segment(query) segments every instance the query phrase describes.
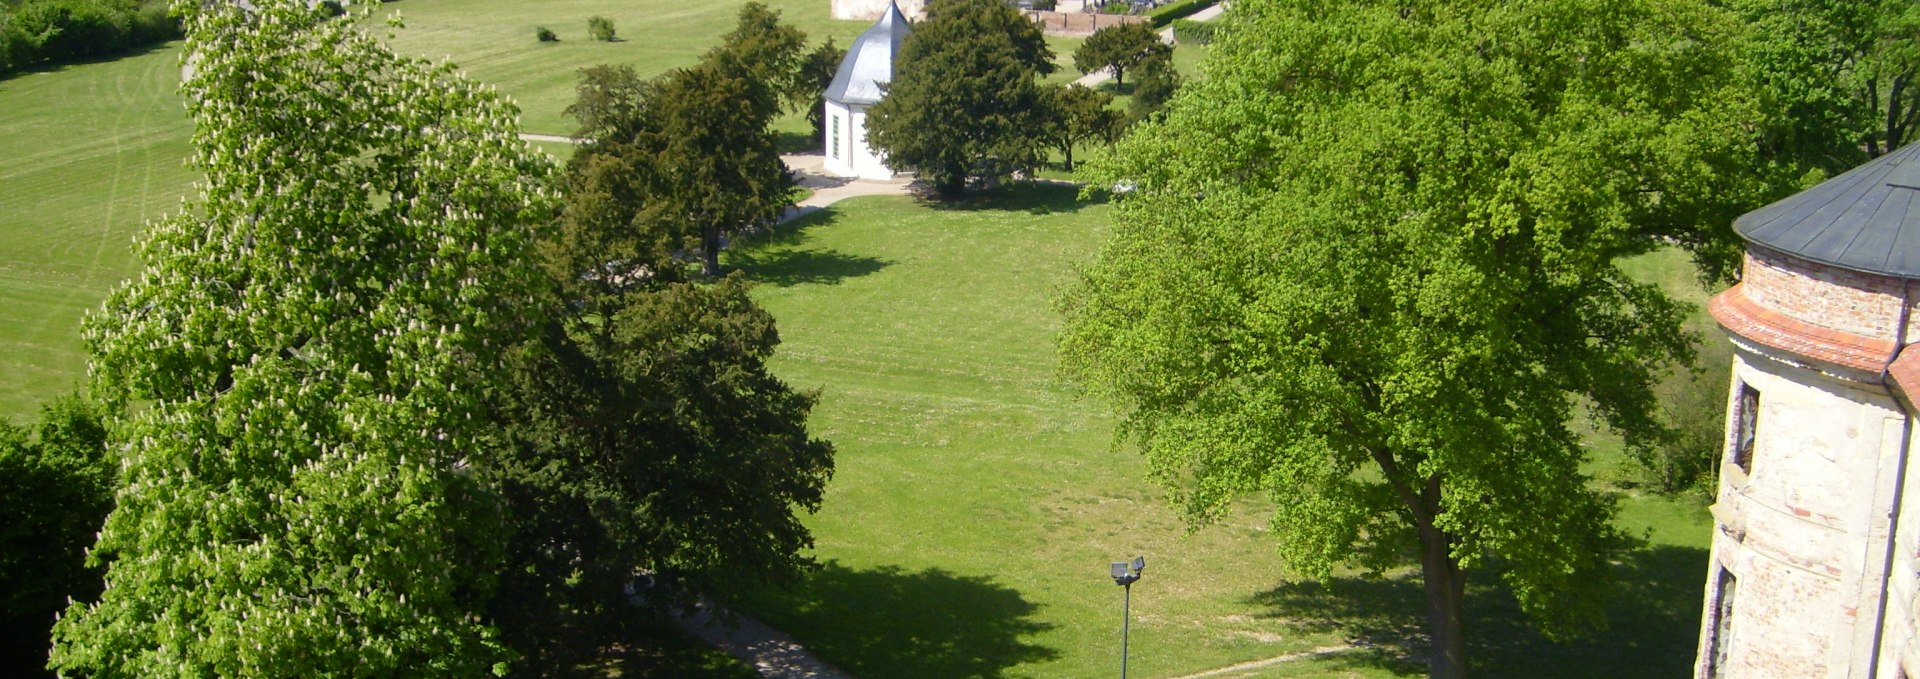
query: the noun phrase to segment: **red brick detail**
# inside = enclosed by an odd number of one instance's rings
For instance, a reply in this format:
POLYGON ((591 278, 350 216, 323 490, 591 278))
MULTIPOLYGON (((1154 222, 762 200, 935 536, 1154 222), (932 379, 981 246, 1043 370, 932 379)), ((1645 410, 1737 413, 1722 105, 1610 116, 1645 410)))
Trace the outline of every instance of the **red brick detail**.
MULTIPOLYGON (((1759 247, 1750 247, 1747 255, 1742 284, 1747 298, 1765 308, 1820 326, 1867 337, 1890 340, 1896 336, 1901 304, 1909 283, 1897 277, 1853 271, 1817 263, 1759 247)), ((1920 334, 1920 325, 1909 322, 1908 334, 1920 334)))
POLYGON ((1861 336, 1812 324, 1763 307, 1746 296, 1743 282, 1714 297, 1708 304, 1708 311, 1723 328, 1752 342, 1818 361, 1863 371, 1878 373, 1893 349, 1893 341, 1861 336))
POLYGON ((1916 349, 1910 343, 1900 356, 1889 368, 1889 374, 1899 388, 1906 396, 1909 402, 1920 402, 1920 349, 1916 349))

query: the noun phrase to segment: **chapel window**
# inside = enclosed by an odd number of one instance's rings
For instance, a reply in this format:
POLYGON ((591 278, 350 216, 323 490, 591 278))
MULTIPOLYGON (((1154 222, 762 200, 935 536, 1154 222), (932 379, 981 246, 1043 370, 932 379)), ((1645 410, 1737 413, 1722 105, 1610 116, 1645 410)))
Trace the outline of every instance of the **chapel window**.
POLYGON ((833 115, 829 145, 829 151, 831 158, 839 159, 840 141, 841 118, 837 115, 833 115))
POLYGON ((1743 382, 1739 386, 1733 405, 1734 426, 1732 448, 1730 452, 1731 461, 1743 472, 1751 475, 1757 428, 1757 422, 1760 412, 1760 393, 1751 386, 1743 382))
POLYGON ((1710 640, 1712 653, 1709 666, 1705 675, 1710 679, 1716 679, 1727 676, 1728 652, 1731 645, 1731 637, 1737 579, 1730 570, 1722 566, 1716 583, 1718 598, 1714 611, 1713 634, 1710 640))

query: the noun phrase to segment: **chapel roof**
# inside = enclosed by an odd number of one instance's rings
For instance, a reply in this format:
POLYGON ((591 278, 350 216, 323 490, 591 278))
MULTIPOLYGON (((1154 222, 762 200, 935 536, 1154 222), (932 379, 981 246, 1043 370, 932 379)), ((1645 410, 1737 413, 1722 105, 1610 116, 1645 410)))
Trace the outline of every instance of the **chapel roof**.
POLYGON ((1855 271, 1920 280, 1920 144, 1909 144, 1820 184, 1735 219, 1734 229, 1748 241, 1813 261, 1855 271))
POLYGON ((891 79, 893 61, 911 30, 910 24, 895 2, 890 2, 887 9, 876 23, 861 34, 847 50, 847 54, 825 93, 825 99, 848 104, 877 104, 884 94, 882 86, 891 79))

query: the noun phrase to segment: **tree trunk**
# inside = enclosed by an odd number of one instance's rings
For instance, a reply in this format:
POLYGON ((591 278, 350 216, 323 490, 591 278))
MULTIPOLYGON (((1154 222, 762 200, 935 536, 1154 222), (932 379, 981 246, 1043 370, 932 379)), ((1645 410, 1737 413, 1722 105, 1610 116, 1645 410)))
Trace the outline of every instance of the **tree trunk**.
POLYGON ((1073 151, 1073 142, 1069 141, 1062 147, 1064 152, 1064 171, 1068 172, 1072 172, 1074 168, 1073 151))
POLYGON ((1419 526, 1422 566, 1431 640, 1429 674, 1431 679, 1462 679, 1465 675, 1465 648, 1463 630, 1463 601, 1466 576, 1450 552, 1452 538, 1427 520, 1419 526))
POLYGON ((710 278, 718 276, 720 272, 718 262, 718 252, 720 248, 720 229, 712 227, 703 229, 703 274, 710 278))

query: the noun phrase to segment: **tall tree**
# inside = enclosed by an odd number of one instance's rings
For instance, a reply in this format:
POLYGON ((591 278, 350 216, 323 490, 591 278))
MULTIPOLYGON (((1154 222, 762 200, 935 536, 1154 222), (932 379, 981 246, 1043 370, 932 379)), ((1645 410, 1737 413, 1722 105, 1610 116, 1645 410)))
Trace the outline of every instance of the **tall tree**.
POLYGON ((1125 120, 1124 115, 1111 107, 1113 96, 1071 83, 1045 86, 1042 101, 1046 117, 1040 133, 1048 143, 1062 151, 1064 158, 1064 169, 1071 172, 1074 168, 1074 150, 1077 145, 1095 140, 1110 142, 1118 135, 1125 120))
POLYGON ((927 19, 917 24, 897 57, 886 97, 869 111, 870 144, 887 154, 891 162, 916 168, 942 196, 958 196, 970 176, 996 177, 1037 164, 1041 147, 1036 141, 1041 103, 1036 77, 1053 72, 1052 55, 1037 25, 1001 0, 934 0, 927 5, 927 19))
POLYGON ((1133 91, 1127 117, 1134 121, 1144 120, 1161 111, 1177 92, 1182 81, 1181 77, 1174 69, 1169 58, 1155 58, 1144 62, 1136 69, 1140 76, 1133 91))
POLYGON ((39 424, 31 429, 0 422, 0 674, 15 677, 52 676, 46 669, 52 622, 70 600, 92 601, 102 587, 100 571, 86 565, 86 551, 112 505, 117 461, 109 456, 99 410, 80 398, 68 396, 43 407, 39 424))
POLYGON ((1322 577, 1343 562, 1380 570, 1416 554, 1425 588, 1432 677, 1461 677, 1466 669, 1464 592, 1470 568, 1492 569, 1548 635, 1565 635, 1597 621, 1613 555, 1623 544, 1612 500, 1589 484, 1570 408, 1584 402, 1634 448, 1660 440, 1653 385, 1665 367, 1690 355, 1681 306, 1614 264, 1704 224, 1724 229, 1729 208, 1704 188, 1750 164, 1751 148, 1726 46, 1738 24, 1724 12, 1690 0, 1565 0, 1544 3, 1249 0, 1237 4, 1209 62, 1209 71, 1090 172, 1099 184, 1127 179, 1140 188, 1117 203, 1114 236, 1061 302, 1067 320, 1060 347, 1065 373, 1114 403, 1124 418, 1123 439, 1138 445, 1185 514, 1198 522, 1219 517, 1238 493, 1264 491, 1274 498, 1271 526, 1285 564, 1305 577, 1322 577))
POLYGON ((516 522, 507 574, 493 607, 509 643, 525 654, 520 671, 549 674, 572 667, 617 634, 624 587, 642 570, 655 586, 645 593, 650 602, 668 607, 746 581, 790 581, 806 571, 810 535, 796 514, 816 510, 832 467, 832 446, 808 434, 805 422, 815 397, 795 391, 770 374, 764 362, 779 342, 772 317, 754 303, 738 273, 704 285, 677 254, 695 230, 685 221, 668 136, 674 128, 655 117, 678 109, 652 99, 678 90, 672 75, 656 91, 626 68, 591 68, 575 110, 591 128, 639 131, 627 136, 600 136, 571 161, 565 179, 566 204, 559 222, 540 236, 540 259, 551 283, 550 322, 511 366, 509 396, 496 420, 506 423, 513 444, 482 459, 479 474, 502 489, 516 522))
POLYGON ((678 223, 673 232, 689 234, 708 277, 719 276, 719 253, 728 237, 771 226, 791 203, 793 180, 780 156, 771 124, 780 114, 782 97, 791 91, 794 67, 805 36, 784 28, 758 3, 749 3, 741 12, 739 26, 694 66, 672 71, 652 81, 642 81, 628 67, 585 68, 578 101, 567 110, 583 123, 579 135, 596 141, 579 150, 577 159, 608 154, 620 155, 631 168, 645 168, 647 202, 664 219, 678 223))
POLYGON ((796 89, 792 96, 795 106, 803 107, 811 130, 812 140, 823 140, 825 132, 824 95, 846 54, 846 50, 836 45, 830 37, 826 42, 809 52, 802 60, 795 83, 796 89))
POLYGON ((470 458, 495 436, 482 400, 505 349, 529 333, 539 277, 529 262, 528 230, 549 217, 548 159, 516 138, 514 108, 490 90, 457 76, 452 68, 399 57, 351 22, 323 21, 298 0, 256 0, 250 5, 184 3, 194 73, 182 85, 196 124, 192 164, 206 175, 196 201, 152 226, 139 249, 146 265, 85 326, 95 390, 108 405, 114 447, 123 453, 123 486, 92 553, 109 583, 97 603, 73 605, 55 627, 54 668, 91 677, 252 676, 475 676, 497 669, 507 653, 480 614, 496 579, 505 533, 495 501, 470 473, 470 458))
POLYGON ((1124 74, 1150 60, 1170 58, 1172 47, 1164 42, 1149 23, 1122 23, 1101 29, 1089 36, 1073 54, 1075 68, 1085 75, 1104 68, 1112 71, 1117 89, 1124 91, 1124 74))
MULTIPOLYGON (((1864 0, 1845 2, 1822 0, 1737 0, 1729 4, 1749 26, 1740 43, 1745 75, 1766 101, 1761 143, 1767 158, 1782 163, 1789 181, 1802 179, 1794 173, 1811 169, 1830 176, 1909 142, 1920 115, 1920 89, 1914 82, 1920 75, 1920 6, 1908 0, 1864 0)), ((1800 187, 1782 186, 1783 193, 1800 187)))

